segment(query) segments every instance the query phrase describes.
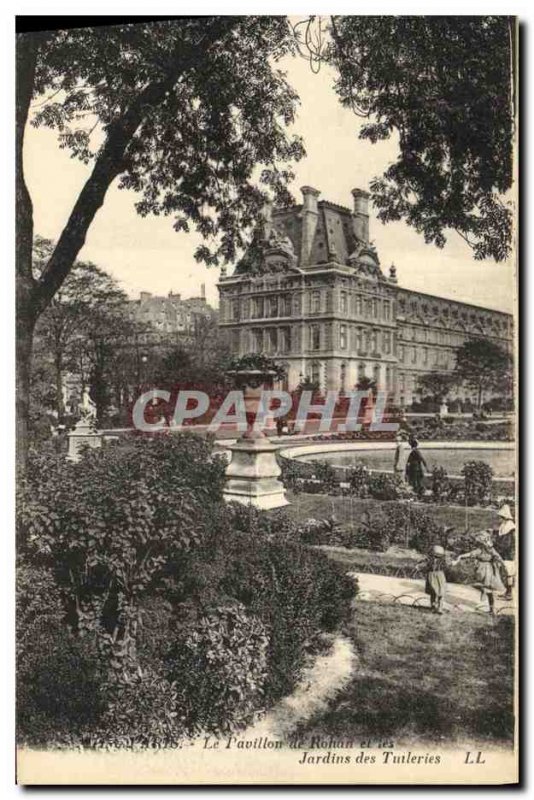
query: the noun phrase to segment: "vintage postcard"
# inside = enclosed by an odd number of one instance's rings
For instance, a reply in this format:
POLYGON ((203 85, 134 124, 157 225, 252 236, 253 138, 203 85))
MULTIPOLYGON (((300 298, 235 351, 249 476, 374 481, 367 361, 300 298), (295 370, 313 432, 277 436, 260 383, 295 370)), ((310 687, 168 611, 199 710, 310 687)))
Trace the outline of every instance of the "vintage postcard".
POLYGON ((16 38, 17 649, 17 783, 24 785, 211 785, 408 784, 509 785, 518 783, 518 658, 517 247, 518 23, 509 16, 211 16, 167 18, 18 18, 16 38))

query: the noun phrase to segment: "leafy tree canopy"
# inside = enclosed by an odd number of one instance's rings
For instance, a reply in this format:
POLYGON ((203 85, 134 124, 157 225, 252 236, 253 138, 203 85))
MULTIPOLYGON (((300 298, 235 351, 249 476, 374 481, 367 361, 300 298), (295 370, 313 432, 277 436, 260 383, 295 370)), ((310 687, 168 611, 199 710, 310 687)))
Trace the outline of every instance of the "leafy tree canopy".
POLYGON ((287 138, 285 126, 293 121, 297 97, 280 70, 272 64, 294 47, 289 23, 283 17, 202 17, 137 25, 119 25, 103 29, 87 28, 51 33, 38 59, 35 80, 35 95, 47 94, 49 100, 37 105, 32 123, 57 129, 61 146, 86 163, 97 160, 117 123, 138 106, 148 88, 163 85, 162 99, 146 108, 124 152, 117 159, 115 170, 121 188, 130 188, 139 193, 136 209, 142 214, 173 215, 175 229, 187 231, 192 224, 203 236, 218 236, 218 246, 211 250, 204 246, 197 250, 197 258, 208 263, 232 259, 265 196, 252 179, 258 165, 260 182, 288 202, 285 185, 292 172, 279 166, 303 155, 301 140, 287 138), (92 134, 96 126, 108 138, 92 134))
POLYGON ((466 341, 457 351, 455 373, 458 379, 464 382, 478 393, 478 406, 481 404, 483 392, 488 390, 497 391, 502 395, 509 395, 512 389, 513 361, 511 354, 489 339, 477 338, 466 341))
POLYGON ((436 372, 426 373, 418 378, 418 387, 421 393, 428 393, 437 402, 441 402, 448 394, 453 387, 458 383, 458 379, 456 375, 448 373, 436 372))
MULTIPOLYGON (((502 262, 511 252, 512 210, 501 198, 512 186, 513 104, 513 83, 511 70, 515 32, 513 19, 503 16, 337 16, 331 18, 331 43, 324 49, 324 57, 338 72, 335 88, 343 105, 369 120, 362 127, 359 137, 374 142, 398 135, 399 157, 371 183, 372 198, 383 223, 402 219, 424 235, 425 241, 444 247, 447 228, 457 231, 472 247, 476 259, 492 258, 502 262)), ((312 51, 317 62, 320 56, 317 46, 312 51)))

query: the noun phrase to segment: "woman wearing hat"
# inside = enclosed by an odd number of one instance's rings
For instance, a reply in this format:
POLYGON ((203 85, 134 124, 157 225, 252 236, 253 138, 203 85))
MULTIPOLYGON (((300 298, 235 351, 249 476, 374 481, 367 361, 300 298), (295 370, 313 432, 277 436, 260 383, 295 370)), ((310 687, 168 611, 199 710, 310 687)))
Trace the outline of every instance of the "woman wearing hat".
POLYGON ((411 451, 408 457, 405 470, 407 480, 417 495, 422 494, 424 487, 423 481, 424 471, 427 467, 426 463, 419 450, 419 444, 416 438, 411 436, 409 440, 411 451))
POLYGON ((492 537, 489 531, 483 531, 474 536, 478 547, 457 557, 453 564, 454 566, 458 561, 471 558, 476 561, 474 586, 480 589, 481 598, 487 595, 490 615, 495 613, 495 607, 494 594, 504 589, 500 576, 500 572, 504 565, 504 561, 494 547, 492 537))
POLYGON ((515 574, 516 570, 515 559, 515 546, 516 528, 510 508, 509 504, 505 504, 496 512, 500 518, 500 525, 495 538, 495 549, 498 551, 504 562, 504 571, 506 587, 506 591, 503 597, 508 600, 512 600, 512 591, 515 581, 515 574))

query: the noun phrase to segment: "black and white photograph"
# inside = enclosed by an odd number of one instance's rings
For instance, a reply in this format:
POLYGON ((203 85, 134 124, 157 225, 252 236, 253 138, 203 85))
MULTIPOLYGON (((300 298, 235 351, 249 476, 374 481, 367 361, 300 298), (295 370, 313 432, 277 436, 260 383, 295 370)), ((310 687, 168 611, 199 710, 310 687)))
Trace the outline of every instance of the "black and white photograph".
POLYGON ((485 14, 353 14, 230 14, 214 7, 198 16, 31 17, 14 19, 16 62, 14 293, 16 298, 16 486, 16 782, 21 786, 54 785, 513 785, 519 782, 518 216, 519 18, 485 14))

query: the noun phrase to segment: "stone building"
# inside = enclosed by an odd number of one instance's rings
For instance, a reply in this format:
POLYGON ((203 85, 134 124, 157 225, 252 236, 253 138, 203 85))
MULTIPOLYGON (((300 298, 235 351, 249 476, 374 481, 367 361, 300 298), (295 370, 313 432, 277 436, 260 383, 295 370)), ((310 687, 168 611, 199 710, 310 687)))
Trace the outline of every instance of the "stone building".
POLYGON ((202 283, 200 296, 183 299, 180 294, 171 291, 167 296, 157 296, 145 291, 140 293, 139 299, 130 301, 130 312, 135 321, 146 326, 149 333, 139 338, 147 343, 161 340, 168 341, 186 339, 194 333, 196 321, 202 317, 212 316, 217 313, 208 305, 205 295, 205 287, 202 283))
POLYGON ((255 352, 267 354, 286 366, 285 388, 293 389, 306 377, 318 382, 323 389, 350 390, 365 377, 376 381, 379 389, 388 391, 393 402, 409 406, 416 397, 418 376, 433 370, 441 372, 451 371, 454 367, 456 349, 468 338, 483 336, 512 349, 512 318, 509 314, 400 287, 393 264, 385 276, 378 255, 369 238, 368 193, 360 189, 353 189, 353 210, 318 198, 321 192, 305 185, 302 189, 302 204, 283 209, 266 208, 263 221, 249 250, 229 277, 223 272, 218 286, 220 294, 219 324, 228 337, 232 351, 237 355, 255 352))

